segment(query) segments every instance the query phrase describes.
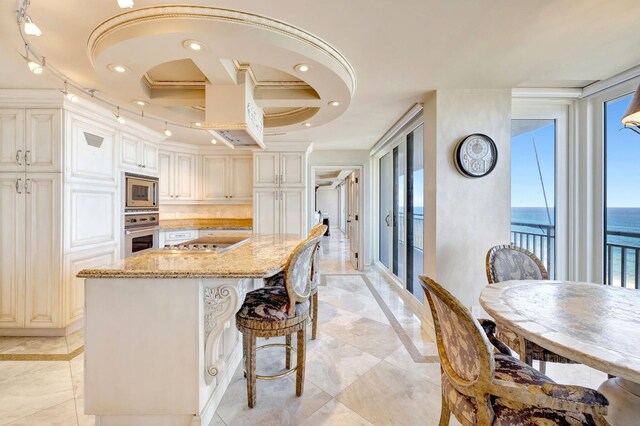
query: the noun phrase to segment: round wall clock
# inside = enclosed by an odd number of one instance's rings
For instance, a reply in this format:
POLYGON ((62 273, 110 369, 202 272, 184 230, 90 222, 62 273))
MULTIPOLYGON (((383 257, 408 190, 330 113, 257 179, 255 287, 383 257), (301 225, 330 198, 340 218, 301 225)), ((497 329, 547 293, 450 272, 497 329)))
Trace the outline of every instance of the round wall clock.
POLYGON ((459 172, 465 176, 471 178, 476 178, 488 175, 495 167, 498 156, 497 147, 493 140, 489 137, 483 134, 471 134, 459 142, 455 150, 455 157, 454 161, 459 172))

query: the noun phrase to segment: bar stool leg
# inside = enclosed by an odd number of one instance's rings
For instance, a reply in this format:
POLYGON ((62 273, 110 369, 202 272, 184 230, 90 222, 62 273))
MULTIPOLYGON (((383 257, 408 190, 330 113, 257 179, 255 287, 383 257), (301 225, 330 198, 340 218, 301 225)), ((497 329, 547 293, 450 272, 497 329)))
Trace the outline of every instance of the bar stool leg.
POLYGON ((286 345, 285 350, 286 355, 285 356, 285 369, 288 369, 287 370, 291 368, 291 351, 290 347, 292 342, 292 335, 290 334, 286 336, 285 341, 286 345))
POLYGON ((254 408, 256 400, 256 336, 244 334, 243 342, 245 343, 246 370, 247 380, 247 392, 248 408, 254 408))
POLYGON ((299 398, 302 394, 304 389, 305 363, 306 357, 306 320, 302 327, 297 333, 297 359, 296 382, 296 394, 299 398))
POLYGON ((315 340, 317 336, 318 316, 318 293, 317 291, 311 296, 312 312, 313 320, 312 327, 311 340, 315 340))

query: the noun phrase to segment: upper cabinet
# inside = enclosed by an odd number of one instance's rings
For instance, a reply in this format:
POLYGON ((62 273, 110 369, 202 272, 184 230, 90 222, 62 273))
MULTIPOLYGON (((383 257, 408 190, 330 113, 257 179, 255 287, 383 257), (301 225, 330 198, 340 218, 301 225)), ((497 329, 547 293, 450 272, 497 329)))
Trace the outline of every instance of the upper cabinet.
POLYGON ((303 187, 305 183, 306 164, 305 163, 305 153, 301 152, 256 152, 254 155, 254 185, 257 187, 269 187, 273 186, 286 187, 303 187))
POLYGON ((157 174, 159 165, 158 154, 158 148, 154 143, 126 134, 122 134, 121 149, 121 166, 136 173, 145 174, 157 174))
POLYGON ((192 201, 197 199, 196 186, 196 156, 192 154, 169 151, 160 151, 158 157, 159 179, 159 197, 160 201, 192 201))
POLYGON ((252 202, 252 159, 248 156, 225 156, 217 155, 215 156, 204 156, 202 160, 202 200, 215 201, 252 202))
POLYGON ((62 113, 60 109, 0 109, 0 171, 9 172, 61 172, 62 138, 62 113))

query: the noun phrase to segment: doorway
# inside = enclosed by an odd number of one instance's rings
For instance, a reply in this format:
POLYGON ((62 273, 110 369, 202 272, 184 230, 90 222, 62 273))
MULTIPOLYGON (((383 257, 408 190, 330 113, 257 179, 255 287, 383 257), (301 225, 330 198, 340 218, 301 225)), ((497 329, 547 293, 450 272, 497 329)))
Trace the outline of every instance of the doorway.
POLYGON ((348 251, 345 251, 345 255, 356 270, 362 270, 364 266, 363 255, 363 201, 362 166, 313 166, 311 183, 314 190, 314 196, 312 205, 311 226, 319 222, 328 223, 330 235, 339 237, 340 241, 348 243, 348 251))

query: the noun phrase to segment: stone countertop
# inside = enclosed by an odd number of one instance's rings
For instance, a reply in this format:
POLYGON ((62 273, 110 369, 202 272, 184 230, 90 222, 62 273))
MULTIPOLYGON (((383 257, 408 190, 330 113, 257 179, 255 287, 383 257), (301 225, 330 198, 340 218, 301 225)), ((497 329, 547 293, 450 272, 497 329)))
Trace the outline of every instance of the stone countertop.
POLYGON ((480 302, 484 309, 500 324, 504 324, 523 337, 560 355, 608 373, 640 384, 640 356, 637 349, 640 338, 640 291, 597 284, 562 281, 506 281, 487 286, 481 293, 480 302))
POLYGON ((203 229, 237 230, 252 230, 253 222, 252 218, 190 218, 186 219, 160 219, 160 230, 203 229))
POLYGON ((77 277, 82 278, 236 278, 262 278, 271 276, 281 271, 295 247, 303 241, 301 237, 290 235, 277 235, 255 234, 247 242, 231 250, 221 253, 194 252, 176 253, 166 252, 161 249, 139 254, 116 262, 108 267, 93 269, 86 269, 79 272, 77 277))

